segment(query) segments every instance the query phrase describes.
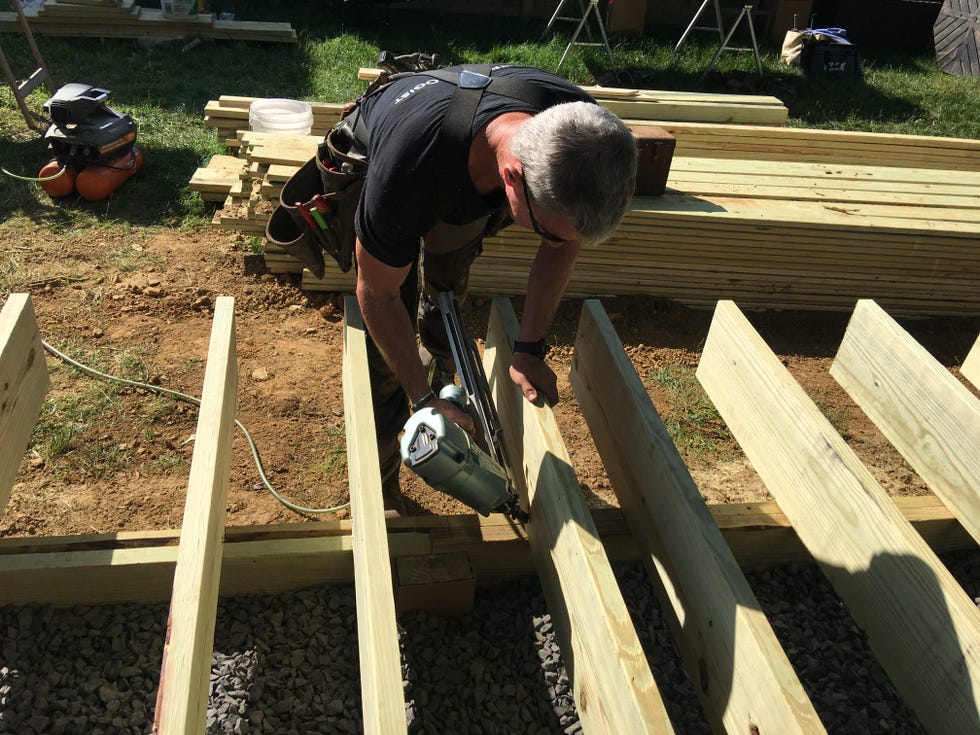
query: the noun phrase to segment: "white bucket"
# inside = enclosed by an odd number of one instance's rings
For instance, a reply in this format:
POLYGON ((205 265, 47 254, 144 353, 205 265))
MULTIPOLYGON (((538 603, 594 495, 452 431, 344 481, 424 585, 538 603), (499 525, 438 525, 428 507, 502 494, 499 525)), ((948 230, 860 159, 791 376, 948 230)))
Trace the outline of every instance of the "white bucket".
POLYGON ((306 102, 288 99, 276 98, 270 98, 253 101, 249 109, 249 123, 251 131, 295 135, 310 135, 313 122, 313 114, 310 105, 306 102))
POLYGON ((161 10, 164 18, 177 19, 185 19, 192 16, 196 16, 198 12, 197 8, 198 6, 197 0, 161 0, 161 10))

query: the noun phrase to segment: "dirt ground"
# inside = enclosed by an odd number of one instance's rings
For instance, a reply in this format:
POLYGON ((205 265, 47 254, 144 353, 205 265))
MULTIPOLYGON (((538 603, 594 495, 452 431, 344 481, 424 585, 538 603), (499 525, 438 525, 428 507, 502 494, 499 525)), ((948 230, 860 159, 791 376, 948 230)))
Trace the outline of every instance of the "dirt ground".
MULTIPOLYGON (((33 280, 16 288, 31 292, 43 340, 75 357, 113 367, 125 364, 138 379, 199 396, 216 296, 235 296, 239 369, 238 417, 253 435, 270 483, 290 502, 309 508, 329 508, 347 502, 344 414, 341 380, 342 313, 339 295, 301 292, 296 277, 269 275, 241 236, 216 230, 115 233, 111 230, 67 231, 54 237, 0 223, 6 259, 0 266, 24 268, 33 280)), ((195 406, 157 397, 144 389, 113 386, 86 376, 47 355, 53 383, 32 448, 22 463, 6 513, 0 519, 0 535, 64 535, 180 527, 196 422, 195 406), (104 399, 108 408, 94 412, 69 403, 74 395, 104 399), (65 428, 61 444, 50 440, 65 428)), ((910 468, 828 374, 847 322, 847 313, 759 312, 748 317, 891 495, 920 494, 928 491, 910 468)), ((673 403, 662 376, 690 376, 707 332, 711 314, 649 297, 604 299, 605 306, 657 408, 668 423, 687 411, 673 403)), ((581 301, 564 302, 553 326, 551 364, 559 376, 562 401, 555 413, 587 499, 593 507, 618 504, 567 380, 581 301)), ((707 502, 722 503, 772 499, 718 419, 709 417, 681 444, 682 454, 707 502)), ((288 510, 263 485, 245 438, 236 434, 226 518, 229 525, 293 522, 325 516, 288 510)), ((943 318, 902 321, 915 337, 954 372, 977 337, 980 320, 943 318)), ((432 490, 403 468, 401 479, 412 513, 454 514, 470 511, 453 499, 432 490)), ((474 297, 464 307, 471 335, 478 339, 485 334, 490 302, 474 297)))

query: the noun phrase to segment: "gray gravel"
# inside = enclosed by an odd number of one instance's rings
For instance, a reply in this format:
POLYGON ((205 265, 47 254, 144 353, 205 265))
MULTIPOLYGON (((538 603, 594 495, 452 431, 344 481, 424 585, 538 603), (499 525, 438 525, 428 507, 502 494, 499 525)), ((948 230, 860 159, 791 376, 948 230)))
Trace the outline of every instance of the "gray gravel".
MULTIPOLYGON (((523 578, 499 587, 478 590, 473 613, 455 618, 420 612, 406 613, 399 618, 408 717, 412 732, 436 735, 511 733, 573 735, 581 730, 538 581, 523 578)), ((59 609, 44 606, 0 607, 0 732, 27 735, 149 733, 152 720, 167 613, 167 606, 116 605, 59 609)), ((287 595, 231 598, 219 604, 208 718, 208 733, 258 734, 361 733, 355 606, 352 586, 311 589, 287 595)), ((897 696, 846 611, 815 566, 792 566, 750 573, 749 580, 825 726, 833 733, 922 733, 922 729, 897 696)), ((640 564, 616 565, 615 571, 677 734, 710 733, 640 564)), ((980 551, 947 556, 945 560, 972 599, 980 598, 980 551)))

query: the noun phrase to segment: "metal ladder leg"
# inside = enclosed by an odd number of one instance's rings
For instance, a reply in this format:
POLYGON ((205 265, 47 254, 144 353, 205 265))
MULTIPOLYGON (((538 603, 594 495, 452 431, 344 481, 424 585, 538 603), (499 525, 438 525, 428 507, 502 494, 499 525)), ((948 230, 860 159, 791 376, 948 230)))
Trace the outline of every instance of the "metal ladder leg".
POLYGON ((598 0, 590 0, 589 4, 578 23, 577 27, 558 64, 556 70, 560 69, 571 49, 574 45, 589 46, 604 46, 611 68, 615 68, 615 62, 602 21, 598 8, 598 0), (602 41, 601 43, 595 42, 578 42, 577 40, 591 13, 594 15, 602 41))
POLYGON ((674 53, 678 50, 688 37, 692 30, 716 30, 719 35, 719 42, 723 41, 724 35, 722 18, 719 0, 704 0, 695 14, 674 48, 674 53), (710 2, 713 2, 717 26, 696 26, 696 24, 710 2))
POLYGON ((763 69, 760 57, 751 14, 753 5, 745 5, 733 24, 706 68, 701 75, 701 79, 704 79, 713 68, 723 52, 728 51, 753 51, 759 76, 763 76, 763 69), (743 18, 747 18, 749 26, 749 32, 752 44, 751 48, 742 48, 727 46, 741 22, 743 18))
POLYGON ((0 63, 5 79, 15 98, 22 115, 30 128, 40 131, 45 129, 45 125, 37 119, 27 106, 26 99, 29 94, 43 83, 51 94, 55 92, 53 82, 31 32, 21 6, 19 0, 12 0, 20 24, 36 62, 38 66, 27 79, 18 82, 1 48, 0 51, 0 63))

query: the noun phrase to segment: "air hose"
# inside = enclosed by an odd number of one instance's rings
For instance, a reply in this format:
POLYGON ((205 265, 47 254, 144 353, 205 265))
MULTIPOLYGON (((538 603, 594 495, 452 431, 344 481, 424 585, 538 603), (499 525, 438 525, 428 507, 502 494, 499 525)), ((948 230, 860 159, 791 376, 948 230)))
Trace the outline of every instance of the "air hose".
MULTIPOLYGON (((60 360, 93 377, 147 390, 154 393, 168 396, 177 400, 200 406, 202 400, 175 390, 107 374, 85 365, 66 355, 42 340, 44 349, 60 360)), ((277 500, 288 509, 301 514, 321 514, 334 513, 346 509, 350 506, 349 502, 330 508, 310 508, 298 505, 283 497, 273 486, 267 478, 256 444, 245 426, 236 417, 235 425, 244 435, 249 446, 262 483, 277 500)))

